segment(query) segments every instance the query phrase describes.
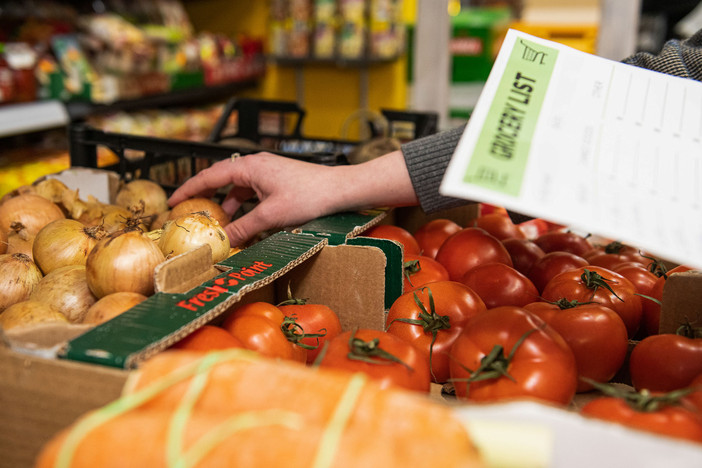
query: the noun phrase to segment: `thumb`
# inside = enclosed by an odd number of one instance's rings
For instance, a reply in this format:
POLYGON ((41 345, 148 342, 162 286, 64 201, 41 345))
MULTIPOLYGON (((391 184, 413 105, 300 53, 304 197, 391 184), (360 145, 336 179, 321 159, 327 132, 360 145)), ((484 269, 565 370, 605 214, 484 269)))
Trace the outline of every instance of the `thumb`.
POLYGON ((255 212, 256 208, 250 212, 245 214, 229 223, 224 228, 229 238, 231 247, 241 247, 257 234, 272 227, 261 221, 255 212))

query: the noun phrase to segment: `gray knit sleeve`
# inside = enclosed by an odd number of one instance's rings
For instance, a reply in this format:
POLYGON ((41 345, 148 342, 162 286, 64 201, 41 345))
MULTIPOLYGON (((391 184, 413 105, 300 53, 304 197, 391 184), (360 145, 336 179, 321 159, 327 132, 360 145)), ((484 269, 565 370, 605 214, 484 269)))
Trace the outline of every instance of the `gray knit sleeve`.
POLYGON ((459 127, 405 143, 402 147, 402 150, 413 186, 423 211, 429 213, 464 205, 471 202, 464 200, 441 196, 439 192, 439 187, 446 169, 466 125, 464 125, 459 127))
POLYGON ((666 42, 661 51, 658 55, 644 52, 637 53, 623 60, 622 62, 639 67, 648 69, 667 74, 692 79, 698 81, 702 81, 702 29, 687 39, 682 41, 675 39, 666 42))

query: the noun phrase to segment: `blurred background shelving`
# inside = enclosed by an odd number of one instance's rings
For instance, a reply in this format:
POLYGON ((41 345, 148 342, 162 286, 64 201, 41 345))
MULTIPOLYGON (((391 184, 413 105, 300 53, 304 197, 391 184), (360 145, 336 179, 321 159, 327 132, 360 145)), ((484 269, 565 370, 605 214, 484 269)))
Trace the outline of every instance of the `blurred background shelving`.
POLYGON ((295 102, 306 111, 303 134, 324 138, 365 139, 369 123, 382 119, 381 110, 390 109, 437 113, 440 130, 467 122, 507 28, 514 28, 618 61, 637 51, 658 52, 667 39, 685 37, 698 21, 692 14, 699 1, 613 0, 297 0, 269 0, 253 2, 237 0, 35 0, 19 2, 0 1, 0 196, 13 188, 68 165, 66 129, 71 123, 84 121, 107 130, 172 138, 205 139, 228 99, 235 96, 295 102))

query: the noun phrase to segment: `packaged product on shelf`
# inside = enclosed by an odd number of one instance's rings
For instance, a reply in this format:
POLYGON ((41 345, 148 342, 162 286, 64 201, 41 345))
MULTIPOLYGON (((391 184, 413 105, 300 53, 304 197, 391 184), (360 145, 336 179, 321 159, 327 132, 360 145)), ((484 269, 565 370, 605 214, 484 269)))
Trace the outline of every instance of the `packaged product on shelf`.
POLYGON ((332 58, 335 52, 336 33, 335 29, 336 13, 336 0, 315 0, 314 7, 314 38, 313 49, 315 58, 325 59, 332 58))
POLYGON ((312 14, 311 10, 312 6, 310 0, 290 0, 290 28, 288 40, 288 56, 296 58, 304 58, 310 56, 310 51, 312 30, 311 26, 312 14))
POLYGON ((82 48, 76 35, 71 34, 69 35, 60 35, 52 37, 52 47, 55 54, 60 65, 64 75, 63 80, 65 89, 71 96, 83 98, 88 98, 95 97, 97 102, 102 100, 100 95, 93 96, 93 91, 91 88, 97 83, 97 76, 92 66, 89 62, 82 48))
POLYGON ((13 84, 13 102, 25 102, 34 101, 37 96, 37 88, 36 79, 34 75, 34 70, 37 60, 37 53, 28 43, 20 42, 14 42, 10 43, 5 43, 3 53, 6 61, 11 71, 13 84))
POLYGON ((14 86, 12 70, 6 60, 4 59, 3 54, 2 44, 0 44, 0 104, 1 104, 13 101, 14 91, 14 86))
POLYGON ((402 51, 404 40, 404 30, 401 19, 401 1, 397 0, 371 0, 369 15, 369 55, 374 58, 387 58, 395 56, 402 51))
POLYGON ((338 54, 340 58, 347 59, 359 59, 364 56, 366 47, 367 26, 366 19, 366 0, 340 0, 340 25, 338 41, 338 54))
POLYGON ((286 29, 287 9, 287 0, 271 0, 270 5, 269 36, 269 46, 271 54, 276 57, 282 57, 286 55, 287 51, 287 33, 286 29))

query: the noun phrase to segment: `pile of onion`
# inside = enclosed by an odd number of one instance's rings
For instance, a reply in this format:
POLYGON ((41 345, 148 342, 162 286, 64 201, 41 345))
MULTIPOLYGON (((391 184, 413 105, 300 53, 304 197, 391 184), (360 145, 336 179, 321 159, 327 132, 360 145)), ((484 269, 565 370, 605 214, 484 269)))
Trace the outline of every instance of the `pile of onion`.
POLYGON ((1 254, 0 259, 0 312, 14 304, 28 299, 43 276, 40 270, 28 256, 24 254, 1 254))
POLYGON ((98 242, 87 257, 86 264, 87 281, 91 291, 99 298, 112 293, 125 291, 138 293, 147 296, 153 295, 154 289, 154 272, 157 266, 164 261, 165 257, 156 243, 151 240, 144 232, 137 228, 129 228, 122 231, 118 231, 105 237, 98 242))
POLYGON ((230 241, 222 226, 205 212, 187 214, 167 223, 162 230, 159 242, 159 247, 165 256, 172 257, 186 252, 204 244, 210 245, 214 263, 220 262, 228 257, 230 253, 230 241))
POLYGON ((66 218, 53 221, 42 228, 35 236, 32 249, 32 254, 34 261, 45 275, 61 267, 72 265, 85 265, 87 256, 99 240, 106 235, 101 226, 86 227, 78 221, 66 218))

